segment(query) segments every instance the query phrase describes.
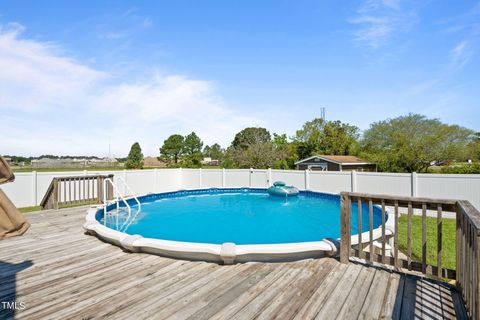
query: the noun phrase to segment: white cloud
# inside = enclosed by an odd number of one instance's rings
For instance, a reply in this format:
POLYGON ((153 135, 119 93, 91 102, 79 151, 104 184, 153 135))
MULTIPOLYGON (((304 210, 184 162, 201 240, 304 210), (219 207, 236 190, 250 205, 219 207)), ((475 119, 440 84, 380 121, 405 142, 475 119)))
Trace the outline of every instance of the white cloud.
POLYGON ((36 110, 49 106, 66 107, 73 103, 72 99, 78 99, 78 94, 89 89, 93 82, 104 78, 105 74, 78 63, 73 59, 59 55, 55 46, 49 43, 43 43, 19 38, 24 28, 16 23, 0 29, 0 108, 8 108, 36 110))
POLYGON ((21 37, 22 28, 18 25, 0 29, 0 105, 0 118, 9 124, 0 127, 0 142, 1 153, 36 154, 46 153, 63 154, 77 153, 105 155, 110 139, 114 153, 118 156, 124 156, 134 141, 139 141, 147 154, 158 154, 158 148, 167 136, 174 133, 184 134, 194 131, 207 143, 218 142, 225 145, 231 141, 235 133, 246 126, 264 123, 253 116, 245 116, 227 107, 211 82, 173 74, 164 74, 152 71, 150 75, 143 76, 135 75, 136 81, 128 81, 117 79, 105 72, 92 68, 61 53, 58 46, 21 37))
POLYGON ((451 51, 450 56, 451 54, 451 60, 454 67, 459 69, 463 67, 470 61, 472 54, 472 52, 469 43, 466 41, 462 41, 455 45, 455 46, 451 51))
POLYGON ((428 91, 430 90, 440 83, 442 79, 440 77, 431 79, 418 83, 411 87, 411 88, 408 93, 412 95, 416 95, 423 94, 428 91))
POLYGON ((354 33, 354 40, 359 43, 367 46, 373 49, 377 49, 383 45, 391 38, 394 33, 402 32, 408 29, 414 20, 415 15, 414 10, 406 10, 401 0, 365 0, 357 10, 357 15, 348 22, 360 26, 354 33))

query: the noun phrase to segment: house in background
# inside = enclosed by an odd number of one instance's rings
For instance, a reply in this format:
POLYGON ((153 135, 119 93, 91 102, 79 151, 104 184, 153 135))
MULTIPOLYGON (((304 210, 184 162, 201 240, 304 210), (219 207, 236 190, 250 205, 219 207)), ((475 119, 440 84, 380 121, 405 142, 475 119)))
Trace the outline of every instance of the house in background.
POLYGON ((295 163, 297 170, 307 170, 330 171, 350 171, 354 170, 359 171, 377 171, 377 167, 376 164, 368 162, 355 156, 348 156, 326 155, 317 155, 301 160, 295 163))
POLYGON ((204 157, 202 161, 201 162, 202 165, 211 166, 218 166, 219 164, 219 160, 210 158, 211 157, 204 157))

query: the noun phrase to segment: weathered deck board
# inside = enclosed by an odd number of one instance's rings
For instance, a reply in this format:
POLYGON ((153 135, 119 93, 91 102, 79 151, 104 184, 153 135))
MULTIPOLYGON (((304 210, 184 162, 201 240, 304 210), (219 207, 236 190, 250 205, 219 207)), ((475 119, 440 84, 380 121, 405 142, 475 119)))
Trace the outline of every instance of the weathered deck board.
POLYGON ((203 262, 180 261, 141 253, 133 254, 83 233, 82 226, 86 208, 72 208, 55 211, 46 211, 27 215, 32 226, 25 236, 0 241, 0 301, 16 301, 25 303, 25 309, 13 312, 0 307, 0 319, 80 319, 112 318, 117 319, 274 319, 376 319, 412 319, 416 317, 424 319, 464 319, 466 315, 461 299, 455 289, 449 285, 356 262, 344 265, 332 258, 268 264, 257 263, 226 266, 203 262))

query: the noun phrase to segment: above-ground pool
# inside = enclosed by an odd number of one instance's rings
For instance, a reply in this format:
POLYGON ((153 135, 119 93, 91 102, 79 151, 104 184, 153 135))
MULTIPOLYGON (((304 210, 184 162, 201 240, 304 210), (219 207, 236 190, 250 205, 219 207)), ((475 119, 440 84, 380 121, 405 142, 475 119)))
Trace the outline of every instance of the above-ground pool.
MULTIPOLYGON (((85 228, 89 231, 109 241, 122 246, 129 250, 147 252, 174 257, 214 261, 227 263, 249 261, 267 261, 288 260, 322 256, 336 251, 337 241, 340 236, 340 196, 308 191, 303 191, 296 197, 281 197, 269 195, 265 189, 204 189, 154 194, 140 197, 141 211, 133 199, 129 200, 132 209, 130 214, 122 204, 117 211, 117 204, 109 205, 105 218, 103 208, 90 210, 85 228)), ((369 206, 365 204, 362 211, 362 233, 369 230, 369 206)), ((381 210, 377 207, 373 207, 373 228, 377 230, 381 223, 381 210)), ((358 234, 356 204, 352 204, 352 235, 358 234)))

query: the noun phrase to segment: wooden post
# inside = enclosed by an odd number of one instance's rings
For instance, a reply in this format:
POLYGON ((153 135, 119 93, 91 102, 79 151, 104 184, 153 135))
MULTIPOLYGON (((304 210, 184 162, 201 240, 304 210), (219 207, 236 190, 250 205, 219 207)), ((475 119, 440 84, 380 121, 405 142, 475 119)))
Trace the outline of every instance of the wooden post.
POLYGON ((474 286, 475 294, 474 292, 475 297, 474 306, 475 311, 475 316, 476 318, 480 317, 480 265, 479 267, 480 261, 480 250, 479 246, 480 242, 480 236, 478 233, 478 229, 476 233, 474 236, 474 242, 475 240, 474 247, 475 251, 474 252, 474 259, 473 263, 472 263, 475 269, 474 270, 475 274, 474 275, 475 281, 474 286))
POLYGON ((53 207, 56 209, 60 208, 59 207, 58 203, 59 201, 59 190, 58 185, 59 187, 59 183, 58 179, 54 178, 53 181, 53 207))
POLYGON ((438 204, 437 211, 437 264, 438 268, 437 275, 438 277, 442 277, 442 208, 441 204, 438 204))
POLYGON ((362 202, 361 198, 358 198, 357 203, 357 217, 358 241, 358 246, 359 252, 358 257, 361 259, 365 258, 364 257, 362 239, 362 229, 363 231, 362 224, 362 220, 363 216, 362 211, 362 202))
POLYGON ((427 206, 426 204, 422 204, 422 273, 426 274, 427 260, 427 233, 426 229, 427 213, 427 206))
POLYGON ((103 197, 103 181, 104 177, 102 176, 97 176, 97 201, 100 205, 102 203, 103 197))
POLYGON ((412 263, 412 223, 413 211, 412 204, 410 201, 408 204, 407 226, 407 260, 408 270, 412 271, 411 261, 412 263))
POLYGON ((462 257, 461 253, 463 244, 462 237, 462 229, 461 225, 462 217, 462 213, 460 209, 460 206, 457 202, 456 217, 456 285, 459 290, 459 292, 462 292, 463 281, 462 276, 462 265, 461 261, 462 257))
POLYGON ((349 263, 350 252, 351 248, 351 200, 349 196, 345 193, 341 193, 341 232, 340 255, 340 262, 345 264, 349 263))

